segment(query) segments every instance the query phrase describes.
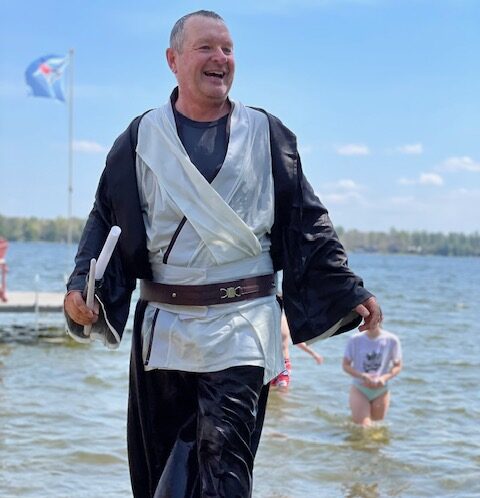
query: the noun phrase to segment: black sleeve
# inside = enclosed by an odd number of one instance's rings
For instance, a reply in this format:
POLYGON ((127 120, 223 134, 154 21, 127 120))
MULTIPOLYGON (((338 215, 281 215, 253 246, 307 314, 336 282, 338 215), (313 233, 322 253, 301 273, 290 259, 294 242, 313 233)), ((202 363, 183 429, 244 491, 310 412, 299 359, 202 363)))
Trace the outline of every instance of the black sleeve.
POLYGON ((269 120, 275 196, 275 221, 271 233, 271 253, 275 271, 283 270, 283 297, 285 313, 288 321, 293 342, 298 343, 341 333, 356 327, 361 321, 361 317, 353 311, 356 306, 373 295, 364 288, 362 279, 350 270, 345 250, 339 240, 325 207, 315 194, 313 189, 303 173, 295 135, 276 117, 266 113, 269 120))
MULTIPOLYGON (((97 259, 105 242, 110 229, 114 225, 119 225, 122 230, 119 241, 108 264, 102 281, 96 283, 96 295, 102 304, 98 323, 94 326, 98 331, 112 347, 117 345, 123 333, 129 312, 131 296, 136 284, 136 279, 126 268, 126 259, 122 256, 122 252, 119 248, 122 244, 121 238, 128 237, 128 227, 123 226, 118 222, 114 205, 112 200, 115 194, 112 178, 115 170, 119 166, 117 161, 113 160, 125 147, 125 152, 131 149, 130 139, 131 125, 116 141, 107 158, 107 164, 101 176, 95 197, 94 206, 90 213, 82 234, 75 259, 75 267, 67 283, 67 291, 77 290, 84 291, 91 258, 97 259)), ((69 330, 81 338, 83 328, 66 316, 69 330)))
POLYGON ((286 256, 284 262, 283 294, 286 315, 292 330, 293 343, 307 341, 320 336, 326 332, 330 335, 335 335, 352 329, 360 324, 362 318, 351 310, 373 295, 364 288, 362 279, 350 270, 345 250, 339 240, 329 216, 327 210, 315 194, 310 184, 303 174, 299 155, 297 153, 297 190, 293 203, 290 220, 284 232, 284 248, 286 256))

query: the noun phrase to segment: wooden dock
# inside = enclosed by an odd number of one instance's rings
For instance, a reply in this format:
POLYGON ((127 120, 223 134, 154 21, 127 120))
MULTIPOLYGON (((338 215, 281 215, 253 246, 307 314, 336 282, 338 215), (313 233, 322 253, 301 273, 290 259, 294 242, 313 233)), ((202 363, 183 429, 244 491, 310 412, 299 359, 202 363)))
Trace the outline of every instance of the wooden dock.
POLYGON ((63 304, 64 294, 51 292, 7 291, 6 294, 7 302, 0 301, 0 313, 4 312, 15 313, 59 312, 63 312, 63 304))

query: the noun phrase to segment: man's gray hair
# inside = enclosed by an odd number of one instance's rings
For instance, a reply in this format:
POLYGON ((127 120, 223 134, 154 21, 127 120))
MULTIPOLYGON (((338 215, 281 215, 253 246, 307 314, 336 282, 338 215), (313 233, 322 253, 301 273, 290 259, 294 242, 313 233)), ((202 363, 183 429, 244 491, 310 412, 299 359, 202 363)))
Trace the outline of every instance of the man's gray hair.
POLYGON ((182 51, 184 39, 184 30, 185 22, 191 17, 198 16, 211 18, 220 21, 224 23, 225 22, 221 16, 216 13, 212 11, 203 10, 199 10, 185 15, 178 20, 173 27, 170 36, 170 48, 180 52, 182 51))

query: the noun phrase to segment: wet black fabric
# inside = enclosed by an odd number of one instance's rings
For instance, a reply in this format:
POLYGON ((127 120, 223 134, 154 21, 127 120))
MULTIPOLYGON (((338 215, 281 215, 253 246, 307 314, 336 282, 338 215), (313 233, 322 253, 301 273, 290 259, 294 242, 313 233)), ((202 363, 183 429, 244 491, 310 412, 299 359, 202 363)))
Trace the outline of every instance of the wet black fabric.
POLYGON ((247 498, 251 496, 253 463, 258 445, 266 407, 268 388, 263 386, 264 368, 252 366, 233 367, 219 372, 207 373, 197 373, 163 370, 143 371, 140 326, 146 305, 145 301, 140 301, 137 306, 132 344, 128 422, 128 449, 132 486, 135 498, 247 498))

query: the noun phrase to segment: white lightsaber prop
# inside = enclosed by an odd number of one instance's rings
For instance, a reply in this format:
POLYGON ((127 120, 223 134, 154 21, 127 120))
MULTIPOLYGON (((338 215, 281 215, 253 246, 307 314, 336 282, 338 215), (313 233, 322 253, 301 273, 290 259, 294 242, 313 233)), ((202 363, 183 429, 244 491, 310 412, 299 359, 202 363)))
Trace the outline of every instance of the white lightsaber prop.
MULTIPOLYGON (((94 306, 95 280, 102 280, 106 268, 114 250, 121 232, 121 228, 117 226, 112 226, 97 261, 95 258, 91 258, 90 264, 89 277, 87 287, 86 304, 89 309, 93 310, 94 306)), ((91 331, 92 325, 86 325, 84 328, 84 335, 89 336, 91 331)))
POLYGON ((105 243, 98 258, 96 265, 95 274, 95 279, 100 280, 102 279, 107 265, 112 255, 114 249, 118 241, 118 239, 121 233, 121 228, 117 226, 112 226, 108 235, 105 243))

